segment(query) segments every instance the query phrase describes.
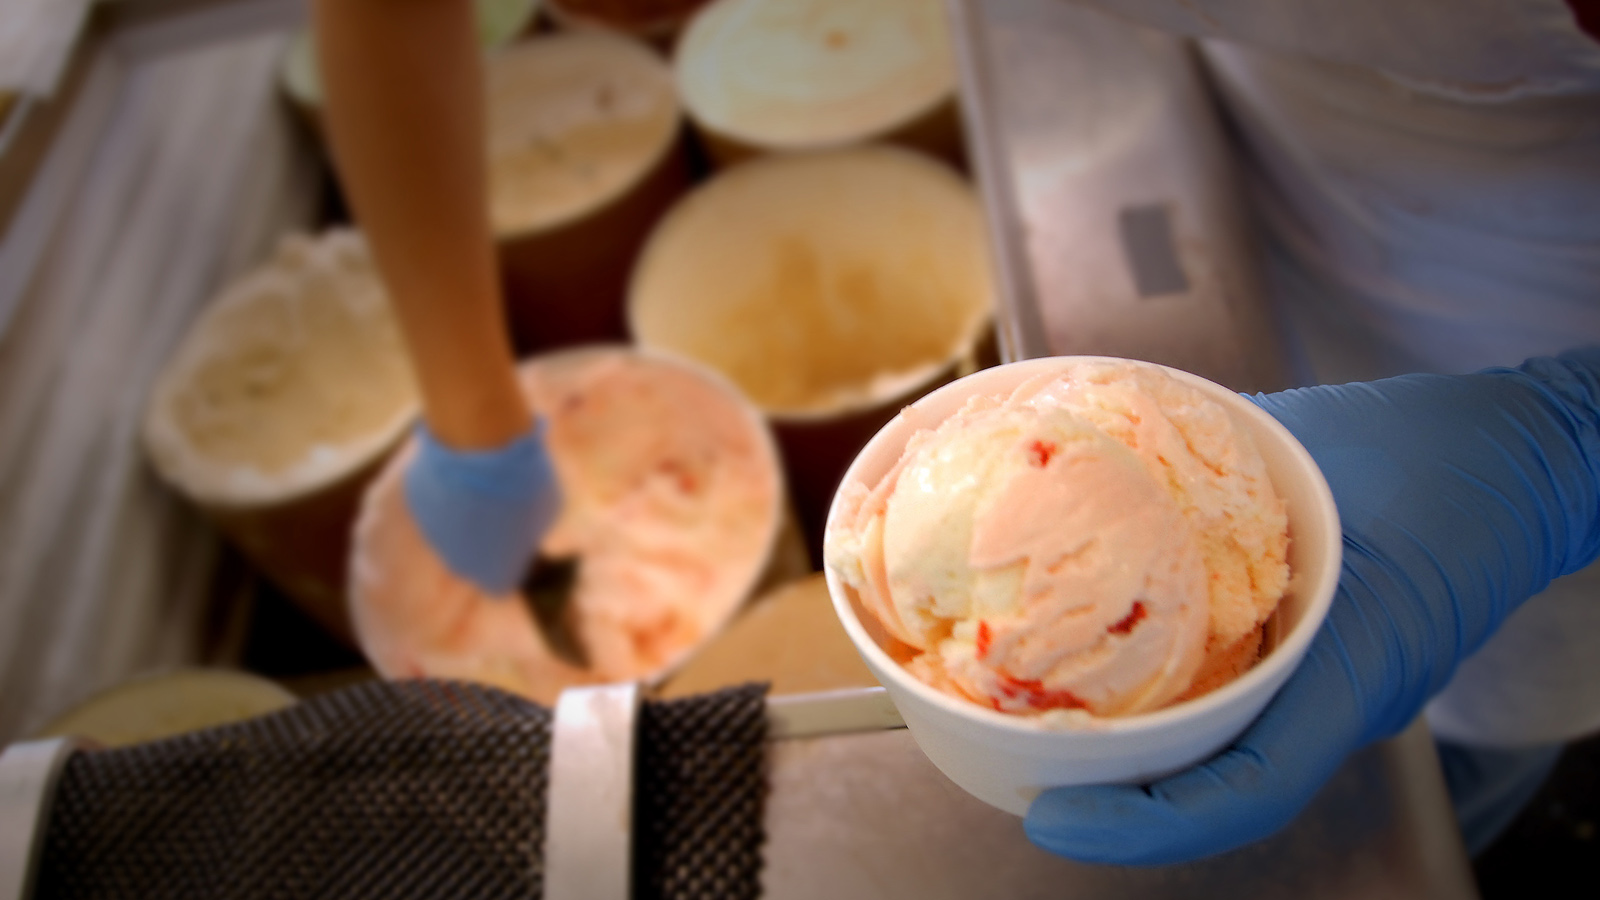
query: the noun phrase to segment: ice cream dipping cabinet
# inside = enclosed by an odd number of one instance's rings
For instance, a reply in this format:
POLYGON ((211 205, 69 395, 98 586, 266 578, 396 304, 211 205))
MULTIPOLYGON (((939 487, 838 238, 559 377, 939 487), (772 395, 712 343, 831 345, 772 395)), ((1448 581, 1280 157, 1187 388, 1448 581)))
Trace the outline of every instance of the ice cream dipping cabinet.
MULTIPOLYGON (((628 896, 629 848, 645 853, 648 807, 633 803, 633 736, 607 742, 619 722, 670 722, 674 702, 753 681, 769 691, 739 696, 765 720, 746 888, 764 897, 1472 897, 1473 881, 1428 732, 1421 723, 1352 757, 1296 822, 1273 838, 1200 863, 1141 871, 1073 864, 1030 845, 1017 818, 963 793, 925 758, 836 620, 819 568, 821 524, 840 476, 862 444, 904 405, 964 374, 1002 362, 1069 353, 1132 357, 1187 370, 1241 392, 1285 385, 1223 131, 1186 44, 1055 0, 804 1, 823 25, 813 49, 756 2, 478 2, 488 19, 486 65, 516 66, 495 78, 490 153, 508 314, 525 355, 628 343, 651 359, 677 359, 730 400, 766 488, 738 568, 739 612, 717 615, 623 693, 575 660, 550 661, 539 736, 557 760, 540 773, 542 888, 549 897, 628 896), (808 72, 807 53, 850 52, 894 47, 901 69, 839 66, 806 90, 739 76, 739 62, 766 58, 808 72), (572 809, 611 803, 621 812, 608 826, 572 809), (833 190, 858 204, 841 212, 829 206, 833 190)), ((134 676, 195 667, 255 670, 309 703, 354 683, 367 704, 388 702, 356 644, 343 594, 355 576, 322 556, 312 565, 294 555, 306 499, 329 487, 206 470, 220 487, 197 503, 179 478, 145 460, 146 398, 210 301, 276 257, 284 233, 315 235, 349 224, 306 82, 305 9, 299 0, 104 0, 47 90, 0 107, 0 536, 0 657, 5 667, 0 743, 32 749, 0 759, 0 898, 26 897, 61 760, 77 745, 36 743, 70 733, 96 739, 94 711, 159 690, 134 676), (133 681, 155 688, 106 694, 133 681)), ((401 447, 395 418, 413 407, 393 365, 394 412, 341 450, 296 437, 300 418, 272 432, 289 453, 300 439, 343 498, 316 506, 317 529, 354 529, 358 495, 401 447)), ((229 356, 235 393, 190 386, 191 417, 234 429, 230 403, 296 365, 249 369, 251 347, 229 356)), ((230 719, 223 713, 120 739, 124 744, 230 719)), ((350 358, 319 343, 323 371, 350 358)), ((365 559, 367 580, 403 576, 365 559)), ((234 721, 267 710, 240 700, 234 721)))

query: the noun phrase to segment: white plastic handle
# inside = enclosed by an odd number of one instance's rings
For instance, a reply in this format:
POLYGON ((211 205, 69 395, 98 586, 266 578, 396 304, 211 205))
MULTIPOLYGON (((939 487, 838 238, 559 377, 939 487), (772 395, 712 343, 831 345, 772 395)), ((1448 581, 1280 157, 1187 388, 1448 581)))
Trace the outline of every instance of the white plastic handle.
POLYGON ((547 798, 543 885, 545 900, 626 900, 630 897, 636 724, 641 699, 637 683, 568 689, 559 696, 553 720, 547 798))
POLYGON ((57 780, 66 761, 74 752, 91 747, 90 743, 76 738, 64 737, 13 744, 0 753, 0 900, 27 900, 31 895, 57 780))

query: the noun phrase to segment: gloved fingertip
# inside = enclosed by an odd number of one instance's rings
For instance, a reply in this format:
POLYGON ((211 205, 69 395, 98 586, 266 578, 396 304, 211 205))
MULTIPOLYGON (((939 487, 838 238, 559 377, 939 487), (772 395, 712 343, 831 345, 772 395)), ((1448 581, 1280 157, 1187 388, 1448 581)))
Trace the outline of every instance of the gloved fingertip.
POLYGON ((1128 866, 1156 866, 1188 862, 1222 853, 1276 832, 1303 806, 1294 800, 1299 785, 1267 762, 1255 746, 1238 744, 1208 761, 1146 785, 1104 785, 1057 788, 1043 792, 1033 802, 1024 821, 1025 832, 1036 845, 1052 853, 1082 862, 1128 866))
POLYGON ((1168 861, 1160 850, 1169 833, 1159 820, 1168 818, 1151 807, 1161 802, 1139 786, 1121 785, 1091 785, 1056 788, 1042 792, 1031 805, 1023 821, 1025 834, 1037 846, 1056 855, 1086 863, 1128 865, 1160 864, 1168 861))

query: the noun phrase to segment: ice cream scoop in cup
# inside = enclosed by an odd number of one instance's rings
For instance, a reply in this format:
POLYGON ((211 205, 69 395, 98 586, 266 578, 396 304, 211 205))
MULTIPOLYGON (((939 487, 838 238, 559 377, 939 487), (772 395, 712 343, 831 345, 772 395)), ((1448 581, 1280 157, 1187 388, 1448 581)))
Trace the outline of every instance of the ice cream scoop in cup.
POLYGON ((993 806, 1021 816, 1040 791, 1062 785, 1149 781, 1190 766, 1218 752, 1253 720, 1298 665, 1330 606, 1340 564, 1340 530, 1331 492, 1312 458, 1287 430, 1239 394, 1194 375, 1149 363, 1101 357, 1061 357, 1023 361, 985 370, 945 386, 904 409, 864 447, 844 477, 826 521, 826 576, 836 612, 863 659, 886 688, 924 753, 959 786, 993 806))

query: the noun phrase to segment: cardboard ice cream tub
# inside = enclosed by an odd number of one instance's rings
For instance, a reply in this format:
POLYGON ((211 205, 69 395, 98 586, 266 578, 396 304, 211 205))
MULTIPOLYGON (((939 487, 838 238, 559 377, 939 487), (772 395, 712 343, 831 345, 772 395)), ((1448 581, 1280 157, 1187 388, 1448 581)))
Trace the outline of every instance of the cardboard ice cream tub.
POLYGON ((547 0, 545 7, 550 19, 558 28, 570 30, 599 30, 619 32, 648 42, 669 52, 682 29, 696 11, 706 4, 707 0, 597 0, 547 0))
POLYGON ((801 554, 786 527, 783 479, 771 433, 758 412, 723 378, 687 360, 624 345, 574 348, 534 357, 519 366, 519 383, 541 419, 563 497, 561 514, 540 545, 541 558, 521 591, 493 597, 451 572, 423 538, 405 503, 404 477, 415 450, 410 443, 388 465, 363 499, 352 553, 350 598, 359 644, 376 670, 385 677, 461 678, 492 684, 549 705, 568 686, 635 681, 654 684, 667 677, 717 634, 747 599, 775 578, 793 577, 801 554))
POLYGON ((765 412, 778 435, 797 511, 815 552, 820 540, 822 519, 839 478, 860 446, 903 405, 932 387, 976 366, 990 330, 995 292, 981 209, 972 188, 948 166, 926 155, 887 145, 871 145, 843 150, 765 157, 721 172, 675 205, 651 236, 635 269, 628 297, 629 329, 640 344, 688 356, 724 374, 765 412))
MULTIPOLYGON (((1051 787, 1096 783, 1146 783, 1212 757, 1248 727, 1298 666, 1328 612, 1340 572, 1341 533, 1337 511, 1325 479, 1308 453, 1280 423, 1234 391, 1188 373, 1156 366, 1220 404, 1232 421, 1252 438, 1265 463, 1267 475, 1288 512, 1290 586, 1266 625, 1261 659, 1235 679, 1200 696, 1152 711, 1101 718, 1076 710, 1055 710, 1044 716, 1003 713, 933 687, 911 674, 905 665, 916 651, 894 639, 830 565, 826 575, 835 612, 866 664, 885 687, 922 750, 940 770, 973 796, 1020 817, 1039 793, 1051 787)), ((892 469, 913 433, 938 426, 975 396, 1005 396, 1031 378, 1060 370, 1066 362, 1098 358, 1064 357, 1026 360, 981 371, 940 388, 904 409, 865 446, 845 476, 845 483, 876 484, 892 469)), ((842 519, 840 500, 830 510, 829 529, 842 519)))
POLYGON ((521 352, 625 338, 623 307, 628 273, 650 229, 690 182, 681 137, 681 114, 669 67, 657 52, 636 39, 602 32, 563 32, 523 41, 492 56, 487 73, 490 214, 504 275, 513 336, 521 352))
POLYGON ((964 157, 956 95, 956 66, 944 5, 938 0, 718 0, 697 13, 680 37, 673 60, 687 114, 714 159, 725 165, 762 153, 817 150, 879 140, 906 144, 962 166, 964 157))
POLYGON ((199 506, 244 555, 316 621, 337 637, 351 639, 343 595, 350 532, 361 493, 419 414, 420 398, 397 324, 362 237, 342 228, 314 238, 294 234, 284 239, 272 259, 228 285, 194 323, 156 380, 141 424, 145 453, 162 479, 199 506))
POLYGON ((296 703, 298 697, 277 682, 241 670, 187 667, 139 675, 96 693, 56 716, 32 736, 36 739, 68 736, 88 739, 101 747, 119 747, 166 738, 197 730, 231 724, 282 710, 296 703))

